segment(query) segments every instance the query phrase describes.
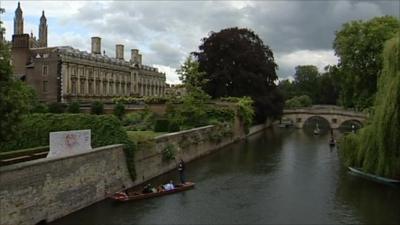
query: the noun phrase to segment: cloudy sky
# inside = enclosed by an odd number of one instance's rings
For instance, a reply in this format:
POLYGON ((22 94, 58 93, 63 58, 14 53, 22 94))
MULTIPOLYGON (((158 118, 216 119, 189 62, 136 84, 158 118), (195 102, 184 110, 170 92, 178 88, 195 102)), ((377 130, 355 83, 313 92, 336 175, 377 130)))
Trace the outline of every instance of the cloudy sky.
MULTIPOLYGON (((175 71, 184 60, 190 52, 198 50, 202 38, 208 36, 210 31, 217 31, 229 27, 245 27, 254 30, 272 50, 279 68, 278 73, 281 80, 294 75, 294 66, 309 64, 318 66, 321 72, 327 64, 336 64, 337 60, 332 49, 335 31, 340 29, 341 25, 347 21, 360 19, 365 20, 376 16, 391 15, 400 18, 400 0, 379 0, 371 1, 349 0, 345 1, 323 0, 318 1, 310 0, 295 0, 283 1, 279 0, 261 1, 118 1, 20 1, 25 21, 23 32, 38 35, 38 23, 43 9, 48 20, 48 40, 49 46, 62 46, 67 45, 90 52, 90 36, 102 36, 102 50, 106 50, 106 55, 115 56, 115 44, 125 44, 125 58, 129 60, 131 48, 139 48, 143 56, 143 64, 155 66, 167 73, 167 83, 180 83, 175 71)), ((17 1, 10 1, 0 0, 1 7, 6 9, 6 13, 2 16, 6 29, 6 38, 10 41, 13 30, 13 22, 14 12, 17 6, 17 1)))

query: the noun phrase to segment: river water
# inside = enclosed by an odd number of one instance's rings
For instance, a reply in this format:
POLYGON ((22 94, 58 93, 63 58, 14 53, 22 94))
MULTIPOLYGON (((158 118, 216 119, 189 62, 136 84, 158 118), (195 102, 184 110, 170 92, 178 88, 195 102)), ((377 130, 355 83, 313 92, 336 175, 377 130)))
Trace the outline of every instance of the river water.
MULTIPOLYGON (((210 155, 186 164, 187 179, 196 182, 196 187, 188 191, 167 196, 134 202, 120 203, 105 200, 53 222, 54 225, 77 224, 92 225, 127 224, 350 224, 400 224, 400 187, 374 182, 351 174, 340 165, 336 148, 330 148, 328 144, 328 133, 317 136, 306 130, 283 129, 275 128, 249 137, 246 141, 238 142, 210 155)), ((173 172, 151 181, 155 185, 173 178, 177 181, 177 173, 173 172)))

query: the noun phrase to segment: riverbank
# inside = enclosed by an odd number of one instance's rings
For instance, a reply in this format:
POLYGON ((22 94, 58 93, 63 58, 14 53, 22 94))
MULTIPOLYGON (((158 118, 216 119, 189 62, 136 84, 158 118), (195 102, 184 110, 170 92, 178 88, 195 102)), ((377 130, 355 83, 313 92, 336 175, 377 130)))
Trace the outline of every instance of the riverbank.
MULTIPOLYGON (((1 183, 0 192, 1 203, 0 208, 1 216, 0 225, 15 224, 34 224, 41 221, 49 222, 91 205, 106 198, 111 194, 122 189, 140 184, 174 169, 176 165, 175 160, 166 159, 164 154, 167 148, 175 152, 175 159, 183 158, 187 163, 246 137, 243 127, 238 119, 232 127, 232 133, 225 136, 218 136, 220 129, 216 126, 209 126, 173 133, 166 134, 155 138, 155 144, 138 150, 135 156, 135 163, 137 179, 132 182, 127 168, 125 156, 121 145, 105 146, 86 153, 53 159, 41 159, 0 168, 1 183)), ((251 128, 249 135, 265 129, 266 125, 251 128)))

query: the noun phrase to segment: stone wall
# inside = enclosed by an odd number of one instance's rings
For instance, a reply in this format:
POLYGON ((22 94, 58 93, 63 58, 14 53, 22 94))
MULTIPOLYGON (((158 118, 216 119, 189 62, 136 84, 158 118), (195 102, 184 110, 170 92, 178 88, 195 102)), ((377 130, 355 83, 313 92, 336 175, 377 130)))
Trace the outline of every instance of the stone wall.
POLYGON ((232 143, 239 138, 232 136, 227 137, 217 140, 210 138, 211 134, 216 131, 216 126, 204 126, 206 127, 196 128, 189 130, 173 133, 166 134, 155 138, 155 144, 151 146, 147 146, 139 148, 135 155, 135 159, 136 173, 137 177, 134 183, 135 185, 140 184, 146 181, 176 168, 178 160, 182 158, 186 163, 190 161, 212 152, 222 147, 232 143), (176 160, 168 160, 163 157, 163 152, 168 146, 172 147, 176 153, 175 158, 176 160))
MULTIPOLYGON (((168 146, 172 146, 176 153, 176 159, 181 158, 187 162, 210 153, 222 147, 245 137, 240 120, 234 122, 233 135, 217 138, 212 138, 213 133, 218 132, 218 128, 214 126, 207 126, 179 132, 167 134, 157 137, 153 145, 142 147, 135 152, 135 163, 137 178, 133 183, 130 178, 126 163, 126 159, 121 145, 104 146, 82 154, 54 159, 41 159, 0 168, 0 225, 15 225, 34 224, 42 220, 49 222, 83 208, 104 199, 111 193, 121 190, 123 186, 128 187, 140 184, 146 181, 176 168, 176 160, 167 160, 163 156, 163 150, 168 146)), ((249 129, 253 132, 261 131, 265 126, 249 129)))
POLYGON ((116 191, 121 190, 124 185, 127 187, 132 185, 126 165, 124 152, 121 145, 114 145, 93 149, 92 151, 73 156, 50 159, 41 159, 0 168, 0 225, 34 224, 42 220, 51 221, 88 206, 105 198, 108 193, 113 193, 116 191))

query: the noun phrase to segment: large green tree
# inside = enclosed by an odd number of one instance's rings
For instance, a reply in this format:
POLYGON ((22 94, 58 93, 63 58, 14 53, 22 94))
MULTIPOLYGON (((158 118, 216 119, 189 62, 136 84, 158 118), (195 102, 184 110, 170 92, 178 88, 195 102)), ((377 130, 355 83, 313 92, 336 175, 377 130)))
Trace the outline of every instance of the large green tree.
POLYGON ((283 99, 281 95, 278 91, 274 82, 278 79, 276 73, 277 65, 274 60, 273 52, 254 32, 248 29, 236 28, 229 28, 216 32, 212 32, 209 36, 202 39, 202 43, 199 47, 199 51, 194 53, 199 63, 199 72, 205 72, 204 78, 208 80, 202 87, 208 94, 214 98, 230 96, 239 97, 246 96, 250 96, 254 101, 256 115, 255 120, 262 123, 268 117, 276 117, 280 115, 283 107, 283 99))
POLYGON ((400 28, 400 21, 393 16, 375 17, 368 21, 352 21, 344 24, 340 30, 336 32, 336 37, 333 44, 335 53, 339 58, 339 66, 346 78, 343 79, 342 87, 343 89, 343 103, 348 107, 355 107, 362 109, 371 106, 377 87, 377 79, 382 67, 382 51, 384 42, 392 37, 400 28))
POLYGON ((346 165, 362 168, 364 171, 393 178, 400 179, 400 87, 400 33, 386 43, 383 55, 383 69, 379 81, 378 90, 374 106, 374 112, 370 119, 368 125, 361 129, 359 133, 346 136, 341 145, 341 156, 346 165))

